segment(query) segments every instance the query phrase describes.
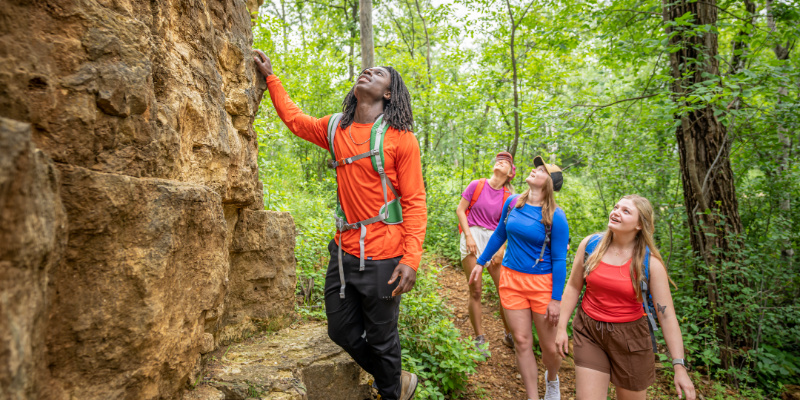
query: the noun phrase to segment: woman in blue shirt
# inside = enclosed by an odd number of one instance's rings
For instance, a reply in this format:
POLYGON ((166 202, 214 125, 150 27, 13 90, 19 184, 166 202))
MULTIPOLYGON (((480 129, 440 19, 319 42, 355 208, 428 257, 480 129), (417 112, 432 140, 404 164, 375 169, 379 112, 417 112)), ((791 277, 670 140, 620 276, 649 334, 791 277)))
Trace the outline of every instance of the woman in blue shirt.
POLYGON ((529 398, 538 399, 538 377, 537 364, 532 348, 532 328, 535 324, 545 366, 546 400, 560 400, 558 372, 562 360, 555 346, 556 328, 559 319, 560 303, 566 277, 566 257, 569 238, 569 229, 564 211, 555 204, 554 193, 562 188, 563 178, 560 168, 553 164, 546 164, 540 156, 534 159, 535 168, 525 180, 529 187, 522 195, 509 198, 504 205, 501 222, 495 230, 470 277, 470 283, 481 278, 483 267, 507 239, 508 243, 503 260, 499 288, 500 299, 509 325, 513 334, 518 367, 529 398))

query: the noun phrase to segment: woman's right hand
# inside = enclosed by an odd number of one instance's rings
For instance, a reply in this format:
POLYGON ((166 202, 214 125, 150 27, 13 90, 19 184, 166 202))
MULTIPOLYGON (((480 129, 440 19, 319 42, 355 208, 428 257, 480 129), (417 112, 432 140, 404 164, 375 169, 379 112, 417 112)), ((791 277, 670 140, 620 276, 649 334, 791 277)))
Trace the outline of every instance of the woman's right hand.
POLYGON ((468 284, 471 285, 478 280, 482 279, 483 266, 481 265, 476 265, 473 269, 470 275, 469 279, 468 284))
POLYGON ((674 366, 675 375, 674 376, 674 381, 676 389, 679 395, 679 399, 685 395, 686 400, 696 400, 696 393, 695 388, 688 375, 687 371, 684 366, 677 365, 679 366, 674 366))
POLYGON ((473 237, 471 236, 467 236, 465 242, 466 240, 466 246, 468 253, 474 254, 478 258, 479 254, 477 254, 478 248, 477 250, 477 245, 473 237))
POLYGON ((555 342, 556 344, 557 350, 562 358, 566 358, 566 357, 569 352, 569 340, 566 328, 558 329, 555 342))
POLYGON ((269 58, 261 51, 256 49, 257 56, 253 57, 256 64, 256 68, 262 76, 266 77, 273 74, 271 62, 269 58))

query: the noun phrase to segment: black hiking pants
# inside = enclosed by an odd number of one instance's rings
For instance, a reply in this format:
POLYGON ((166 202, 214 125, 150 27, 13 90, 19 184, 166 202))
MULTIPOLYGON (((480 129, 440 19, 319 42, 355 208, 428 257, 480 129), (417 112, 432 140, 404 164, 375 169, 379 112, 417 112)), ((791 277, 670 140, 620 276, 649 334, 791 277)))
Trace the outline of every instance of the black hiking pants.
POLYGON ((365 271, 359 271, 359 257, 344 253, 342 260, 345 276, 345 299, 340 299, 340 281, 338 259, 338 247, 335 241, 331 241, 328 248, 331 256, 325 279, 325 304, 328 321, 328 336, 340 346, 367 372, 373 376, 380 395, 387 400, 397 400, 401 392, 401 351, 398 330, 398 319, 401 296, 390 296, 400 279, 391 285, 387 284, 395 268, 402 257, 382 260, 365 260, 365 271))

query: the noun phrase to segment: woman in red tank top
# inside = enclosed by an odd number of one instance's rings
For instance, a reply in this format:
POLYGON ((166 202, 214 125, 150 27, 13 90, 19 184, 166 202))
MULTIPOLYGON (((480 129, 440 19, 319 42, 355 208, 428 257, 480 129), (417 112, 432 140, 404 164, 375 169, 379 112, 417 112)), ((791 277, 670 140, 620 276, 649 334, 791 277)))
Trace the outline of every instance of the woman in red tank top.
POLYGON ((683 343, 669 288, 670 280, 660 254, 654 243, 653 209, 647 199, 636 195, 622 197, 609 215, 608 228, 588 258, 584 260, 587 244, 594 235, 584 238, 577 251, 570 276, 562 298, 561 315, 557 330, 556 345, 564 358, 568 350, 567 322, 578 304, 580 291, 586 283, 586 291, 573 322, 573 344, 576 374, 577 398, 581 400, 606 399, 609 383, 614 383, 618 399, 646 399, 646 390, 655 380, 655 362, 648 323, 642 307, 643 295, 640 283, 646 279, 644 258, 649 248, 649 286, 666 343, 673 360, 675 386, 679 395, 691 400, 695 400, 695 390, 685 368, 683 343))

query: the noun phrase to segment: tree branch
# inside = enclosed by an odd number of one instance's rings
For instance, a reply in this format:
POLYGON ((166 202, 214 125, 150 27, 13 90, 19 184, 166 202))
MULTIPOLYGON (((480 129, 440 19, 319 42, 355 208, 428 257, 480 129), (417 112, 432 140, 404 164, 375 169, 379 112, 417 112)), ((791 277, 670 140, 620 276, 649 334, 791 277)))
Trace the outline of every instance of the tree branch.
POLYGON ((653 97, 659 95, 656 93, 654 94, 646 95, 630 98, 620 100, 607 104, 603 105, 581 104, 577 104, 570 107, 570 108, 581 107, 593 107, 597 109, 601 109, 620 103, 629 101, 633 101, 653 97))
POLYGON ((303 0, 306 2, 313 3, 318 5, 325 6, 331 8, 335 8, 343 10, 345 10, 345 7, 343 6, 339 6, 328 3, 324 3, 312 0, 303 0))

